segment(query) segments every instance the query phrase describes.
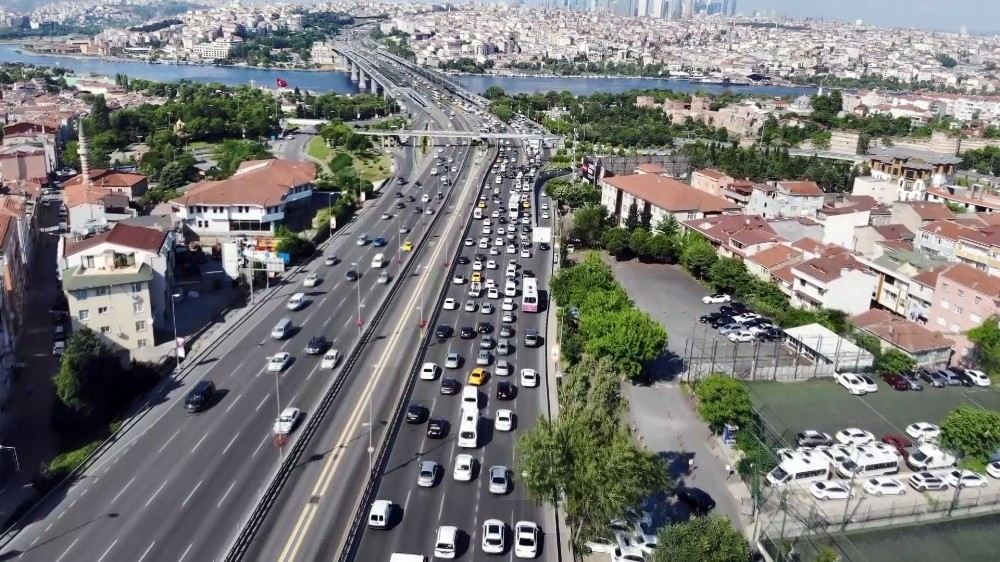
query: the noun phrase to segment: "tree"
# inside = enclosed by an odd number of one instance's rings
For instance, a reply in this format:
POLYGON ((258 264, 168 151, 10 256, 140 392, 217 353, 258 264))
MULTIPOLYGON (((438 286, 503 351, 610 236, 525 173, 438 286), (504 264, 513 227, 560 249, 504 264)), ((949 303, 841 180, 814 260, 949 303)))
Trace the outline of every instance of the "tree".
POLYGON ((158 187, 162 190, 173 190, 182 187, 188 183, 188 172, 183 163, 177 162, 169 162, 160 171, 159 176, 158 187))
POLYGON ((580 331, 585 335, 584 352, 595 356, 612 358, 625 375, 632 379, 636 379, 642 374, 643 364, 656 358, 661 354, 666 344, 667 336, 665 329, 645 312, 630 307, 625 309, 611 312, 593 313, 582 312, 580 320, 580 331))
POLYGON ((590 293, 611 290, 619 286, 610 267, 602 261, 596 253, 590 252, 585 259, 573 266, 561 269, 553 278, 550 284, 552 296, 561 307, 579 307, 587 298, 590 293))
POLYGON ((747 389, 742 382, 721 374, 714 374, 696 383, 695 392, 698 399, 698 411, 703 420, 716 432, 720 432, 727 423, 735 424, 742 428, 754 425, 756 417, 747 389))
POLYGON ((995 452, 1000 448, 1000 412, 972 406, 960 406, 947 415, 941 425, 940 443, 946 447, 957 451, 969 458, 984 462, 995 452))
POLYGON ((597 247, 608 224, 607 210, 602 206, 588 206, 576 210, 573 214, 573 226, 571 230, 571 236, 579 240, 587 247, 597 247))
POLYGON ((640 225, 638 205, 634 198, 628 209, 627 215, 624 226, 629 232, 636 230, 640 225))
POLYGON ((654 562, 696 561, 701 562, 749 562, 751 554, 750 545, 743 535, 733 527, 729 519, 718 517, 700 517, 670 524, 661 529, 653 558, 654 562))
POLYGON ((647 245, 647 249, 649 258, 657 261, 672 263, 676 262, 677 258, 677 247, 672 238, 661 232, 658 232, 649 238, 647 245))
POLYGON ((661 233, 671 238, 676 236, 679 231, 679 225, 677 220, 672 214, 668 214, 665 219, 663 219, 657 227, 657 230, 661 233))
POLYGON ((841 556, 834 550, 828 546, 823 546, 820 550, 814 562, 840 562, 841 556))
POLYGON ((623 228, 618 227, 607 230, 604 234, 601 244, 607 252, 613 256, 618 257, 623 256, 629 247, 629 233, 623 228))
POLYGON ((109 409, 113 400, 113 380, 123 372, 120 361, 95 332, 87 328, 81 328, 70 339, 62 356, 59 370, 54 377, 57 396, 62 404, 83 419, 99 417, 109 409))
POLYGON ((652 218, 652 214, 650 209, 644 205, 644 207, 640 215, 640 222, 639 227, 647 231, 650 231, 652 227, 651 224, 652 218))
POLYGON ((629 248, 633 254, 643 260, 647 259, 649 255, 649 247, 648 243, 650 238, 648 231, 641 228, 638 228, 633 230, 629 236, 628 243, 629 248))
POLYGON ((708 277, 717 291, 740 296, 747 294, 752 286, 752 279, 747 271, 743 262, 732 258, 719 258, 710 268, 708 277))
POLYGON ((505 97, 506 93, 503 88, 494 85, 487 88, 484 92, 484 97, 490 100, 494 100, 505 97))
POLYGON ((707 278, 712 267, 718 258, 715 250, 707 240, 700 236, 696 235, 689 235, 685 240, 684 248, 681 253, 681 262, 686 269, 695 277, 701 279, 707 278))
POLYGON ((877 373, 899 373, 911 370, 916 367, 916 360, 911 356, 893 348, 877 354, 874 361, 873 368, 877 373))
POLYGON ((979 326, 968 331, 968 339, 976 345, 973 351, 979 365, 988 376, 995 379, 1000 373, 1000 324, 997 316, 990 316, 979 326))

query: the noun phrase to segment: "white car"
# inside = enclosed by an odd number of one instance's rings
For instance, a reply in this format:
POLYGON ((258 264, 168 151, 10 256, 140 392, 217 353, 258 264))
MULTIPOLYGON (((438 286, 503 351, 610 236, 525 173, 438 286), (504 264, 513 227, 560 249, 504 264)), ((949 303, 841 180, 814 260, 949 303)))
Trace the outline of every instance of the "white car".
POLYGON ((638 547, 629 545, 629 546, 621 545, 623 546, 616 546, 614 550, 611 553, 611 562, 646 562, 647 558, 644 554, 638 547))
POLYGON ((464 310, 467 312, 475 312, 477 309, 477 305, 475 301, 470 301, 465 302, 464 310))
POLYGON ((502 318, 502 322, 507 323, 512 323, 516 320, 515 316, 512 311, 507 311, 503 313, 502 318))
POLYGON ((500 298, 500 294, 499 290, 495 287, 490 287, 487 291, 487 298, 494 299, 498 299, 500 298))
POLYGON ((539 377, 536 370, 529 368, 523 368, 520 372, 520 383, 522 387, 531 388, 537 387, 539 384, 539 377))
POLYGON ((482 249, 486 249, 489 246, 488 241, 486 238, 481 238, 478 243, 478 248, 482 249))
POLYGON ((497 247, 490 247, 489 250, 489 255, 493 256, 497 256, 501 253, 497 247))
POLYGON ((319 282, 319 278, 318 274, 314 273, 310 273, 304 278, 303 282, 303 286, 311 288, 316 286, 319 282))
POLYGON ((466 482, 471 481, 473 477, 475 460, 472 455, 466 454, 460 454, 456 456, 453 471, 453 477, 455 481, 466 482))
POLYGON ((875 437, 871 432, 857 428, 846 428, 839 431, 834 435, 837 442, 846 445, 852 445, 856 446, 869 444, 875 442, 875 437))
POLYGON ((987 474, 994 478, 1000 479, 1000 460, 991 462, 986 465, 987 474))
POLYGON ((267 372, 280 372, 286 368, 291 359, 291 355, 287 352, 280 352, 269 358, 267 365, 267 372))
POLYGON ((464 276, 460 275, 455 275, 454 277, 453 275, 452 283, 461 285, 466 283, 466 280, 464 276))
POLYGON ((866 393, 873 393, 878 391, 878 387, 877 384, 873 378, 867 375, 858 375, 858 378, 861 382, 866 393))
POLYGON ((941 432, 939 427, 933 424, 926 422, 916 422, 909 425, 905 428, 905 433, 909 436, 920 441, 931 441, 937 438, 941 432))
POLYGON ((538 556, 539 540, 540 530, 536 523, 529 521, 519 521, 515 524, 514 541, 514 553, 517 558, 533 559, 538 556))
POLYGON ((420 380, 427 380, 432 381, 436 379, 438 374, 439 368, 435 363, 427 362, 422 365, 419 375, 420 380))
POLYGON ((549 204, 547 203, 542 203, 541 207, 543 211, 544 210, 549 210, 549 204))
POLYGON ((513 430, 513 421, 514 415, 512 411, 508 409, 498 409, 495 414, 495 421, 494 426, 497 431, 509 432, 513 430))
POLYGON ((506 253, 509 254, 516 254, 517 252, 516 248, 513 244, 509 244, 506 248, 506 253))
POLYGON ((847 499, 852 495, 849 485, 844 482, 836 480, 830 480, 826 481, 814 482, 810 487, 810 492, 815 498, 823 500, 843 500, 847 499))
POLYGON ((480 307, 480 313, 486 315, 494 313, 495 308, 492 303, 486 302, 480 307))
POLYGON ((544 219, 550 219, 550 215, 548 212, 544 211, 541 214, 541 218, 544 219))
POLYGON ((57 357, 62 356, 65 350, 66 345, 64 341, 57 341, 53 343, 52 351, 52 355, 57 357))
POLYGON ((989 387, 991 383, 989 378, 984 372, 980 370, 970 369, 965 369, 965 372, 973 382, 977 386, 985 387, 989 387))
POLYGON ((503 522, 497 519, 487 519, 482 526, 482 537, 481 546, 484 553, 491 554, 501 554, 506 550, 505 539, 505 527, 503 522))
POLYGON ((472 238, 465 238, 464 243, 465 246, 472 246, 476 244, 472 238))
POLYGON ((321 360, 321 369, 334 369, 339 363, 341 359, 341 355, 339 351, 335 349, 331 349, 326 352, 321 360))
POLYGON ((522 249, 520 253, 520 257, 525 259, 529 259, 531 258, 531 254, 530 250, 526 249, 522 249))
POLYGON ((486 268, 489 269, 494 270, 498 268, 496 260, 490 259, 486 261, 486 268))
POLYGON ((736 343, 746 343, 754 341, 755 337, 752 331, 746 330, 741 330, 729 333, 727 337, 731 342, 736 343))
POLYGON ((434 461, 422 461, 419 466, 417 484, 421 487, 432 487, 435 485, 440 468, 440 465, 434 461))
POLYGON ((301 412, 297 407, 286 407, 281 413, 278 418, 276 418, 273 429, 275 434, 280 435, 288 435, 293 431, 299 419, 301 412))
POLYGON ((962 488, 983 487, 987 485, 987 481, 982 475, 972 471, 966 470, 956 470, 948 471, 944 478, 950 486, 962 488))
POLYGON ((852 395, 863 395, 867 393, 867 385, 856 374, 848 373, 837 373, 834 376, 838 384, 839 384, 849 391, 852 395))
POLYGON ((447 310, 455 310, 459 307, 456 299, 449 297, 445 299, 443 304, 443 308, 447 310))
POLYGON ((603 553, 612 554, 618 546, 618 541, 613 538, 603 537, 595 537, 584 544, 586 549, 593 553, 603 553))
POLYGON ((901 481, 895 478, 887 477, 878 477, 865 480, 863 484, 863 488, 867 494, 878 496, 887 495, 901 495, 906 493, 906 487, 901 481))
POLYGON ((702 302, 705 304, 719 304, 726 303, 731 301, 730 295, 722 293, 717 293, 719 294, 708 295, 702 298, 702 302))
POLYGON ((300 309, 304 307, 306 303, 306 295, 300 292, 292 295, 286 305, 287 310, 295 311, 300 309))
POLYGON ((483 267, 483 263, 478 260, 473 263, 473 271, 482 271, 483 267))
POLYGON ((501 307, 503 311, 513 311, 514 307, 514 301, 512 297, 508 297, 503 299, 501 307))

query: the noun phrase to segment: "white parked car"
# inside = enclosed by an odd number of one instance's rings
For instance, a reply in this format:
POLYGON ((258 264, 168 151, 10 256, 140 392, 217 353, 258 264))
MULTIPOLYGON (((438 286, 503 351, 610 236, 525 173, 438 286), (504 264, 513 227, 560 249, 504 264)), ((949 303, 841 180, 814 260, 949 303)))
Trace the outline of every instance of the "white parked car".
POLYGON ((497 262, 492 259, 488 259, 486 263, 486 268, 489 269, 493 270, 497 269, 497 262))
POLYGON ((498 431, 508 432, 513 430, 513 425, 514 413, 508 409, 497 409, 495 416, 494 428, 498 431))
POLYGON ((621 545, 623 546, 616 546, 614 550, 611 553, 611 562, 646 562, 647 558, 644 554, 638 547, 629 545, 629 546, 621 545))
POLYGON ((485 315, 492 314, 495 310, 494 305, 486 301, 480 308, 480 313, 485 315))
POLYGON ((905 429, 907 435, 915 439, 922 441, 932 441, 938 437, 941 432, 939 427, 933 424, 926 422, 916 422, 907 426, 905 429))
POLYGON ((862 374, 857 376, 860 380, 866 393, 874 393, 878 391, 878 387, 876 382, 871 376, 862 374))
POLYGON ((487 291, 487 298, 494 299, 498 299, 500 298, 500 294, 499 290, 495 287, 490 287, 487 291))
POLYGON ((477 305, 475 301, 470 301, 465 302, 464 310, 467 312, 475 312, 477 309, 477 305))
POLYGON ((854 395, 863 395, 867 393, 867 385, 862 381, 858 375, 851 373, 838 373, 834 375, 838 384, 842 386, 854 395))
POLYGON ((339 351, 335 349, 331 349, 326 352, 321 360, 321 369, 334 369, 339 363, 341 359, 341 355, 339 351))
POLYGON ((596 537, 586 542, 584 545, 586 549, 593 553, 603 553, 612 554, 618 546, 618 542, 615 538, 603 537, 596 537))
POLYGON ((730 302, 732 298, 727 294, 719 293, 717 294, 709 295, 702 297, 702 302, 705 304, 718 304, 730 302))
POLYGON ((513 244, 509 244, 506 248, 506 253, 509 254, 516 254, 517 252, 516 248, 513 244))
POLYGON ((869 444, 875 442, 875 437, 871 432, 857 428, 846 428, 835 433, 835 439, 840 443, 844 445, 852 445, 856 446, 869 444))
POLYGON ((729 333, 727 337, 731 342, 736 343, 746 343, 754 341, 755 338, 754 333, 748 330, 741 330, 729 333))
POLYGON ((948 485, 961 488, 982 487, 987 486, 987 481, 982 475, 972 471, 966 470, 956 470, 948 471, 945 477, 945 481, 948 485))
POLYGON ((984 372, 980 370, 970 369, 965 369, 965 372, 970 378, 976 386, 989 387, 991 383, 989 378, 984 372))
POLYGON ((310 273, 304 278, 303 282, 303 286, 311 288, 316 286, 319 282, 319 278, 318 274, 314 273, 310 273))
POLYGON ((531 258, 531 254, 530 250, 526 249, 522 249, 520 253, 520 257, 525 259, 529 259, 531 258))
POLYGON ((1000 479, 1000 460, 991 462, 986 465, 987 474, 994 478, 1000 479))
POLYGON ((293 431, 299 419, 301 412, 297 407, 286 407, 275 421, 273 430, 276 435, 288 435, 293 431))
POLYGON ((287 352, 280 352, 268 359, 267 368, 267 372, 280 372, 286 368, 291 359, 291 355, 287 352))
POLYGON ((514 555, 518 558, 532 559, 538 556, 539 540, 540 530, 536 523, 529 521, 519 521, 515 524, 514 541, 514 555))
POLYGON ((529 368, 523 368, 520 372, 520 383, 522 387, 531 388, 537 387, 539 384, 539 377, 536 370, 529 368))
POLYGON ((503 299, 501 307, 503 311, 513 311, 514 307, 514 302, 513 298, 508 297, 503 299))
POLYGON ((427 362, 422 365, 419 375, 420 380, 427 380, 432 381, 436 379, 438 374, 439 368, 435 363, 427 362))
POLYGON ((906 487, 901 481, 895 478, 887 477, 878 477, 865 480, 863 484, 863 488, 867 494, 878 496, 887 495, 901 495, 906 493, 906 487))
POLYGON ((453 476, 454 480, 462 482, 467 482, 472 480, 474 471, 475 459, 470 454, 460 454, 456 456, 453 471, 453 476))
POLYGON ((459 307, 456 299, 449 297, 445 299, 443 304, 443 308, 447 310, 455 310, 459 307))
POLYGON ((462 275, 454 275, 452 281, 453 284, 464 284, 466 281, 465 277, 462 275))
POLYGON ((505 527, 503 522, 497 519, 487 519, 482 526, 482 537, 481 546, 484 553, 491 554, 501 554, 506 550, 505 539, 505 527))
POLYGON ((842 481, 834 480, 815 482, 810 486, 810 492, 815 498, 823 500, 844 500, 849 498, 852 494, 848 484, 842 481))

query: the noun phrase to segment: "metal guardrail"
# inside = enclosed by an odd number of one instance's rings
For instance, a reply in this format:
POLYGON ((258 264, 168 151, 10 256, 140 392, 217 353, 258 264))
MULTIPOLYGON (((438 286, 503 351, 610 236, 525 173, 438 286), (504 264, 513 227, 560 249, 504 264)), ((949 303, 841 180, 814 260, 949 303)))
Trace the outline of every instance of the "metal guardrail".
MULTIPOLYGON (((279 495, 298 463, 299 459, 311 440, 317 432, 331 406, 338 396, 353 368, 360 358, 365 347, 371 340, 383 317, 409 274, 411 268, 417 261, 416 256, 425 251, 425 243, 437 222, 445 213, 437 212, 428 229, 424 232, 413 258, 407 261, 389 292, 351 352, 345 360, 339 376, 333 381, 317 407, 316 412, 308 421, 256 506, 247 519, 224 559, 227 562, 237 562, 243 559, 279 495)), ((469 151, 463 159, 462 166, 456 175, 456 179, 463 173, 472 151, 469 151)), ((449 189, 447 199, 451 200, 457 181, 449 189)))
MULTIPOLYGON (((353 519, 344 546, 338 558, 338 562, 345 562, 353 560, 361 534, 365 517, 373 495, 380 481, 377 477, 382 471, 387 463, 396 437, 420 366, 429 342, 425 332, 420 344, 419 350, 406 377, 406 386, 394 408, 394 412, 387 426, 390 432, 383 439, 364 490, 353 519)), ((435 325, 449 286, 446 282, 440 290, 434 311, 428 320, 428 330, 435 325)), ((482 193, 488 179, 490 167, 499 155, 497 149, 491 149, 494 153, 480 181, 479 193, 482 193)), ((457 259, 464 247, 459 245, 453 254, 446 280, 453 276, 457 263, 457 259)), ((467 237, 474 221, 470 213, 461 238, 467 237)))

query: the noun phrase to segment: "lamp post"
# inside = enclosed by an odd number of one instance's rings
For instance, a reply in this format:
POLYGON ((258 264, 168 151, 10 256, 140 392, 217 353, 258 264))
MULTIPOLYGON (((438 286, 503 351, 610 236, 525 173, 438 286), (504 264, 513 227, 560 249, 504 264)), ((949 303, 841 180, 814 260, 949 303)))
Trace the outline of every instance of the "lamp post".
POLYGON ((173 340, 175 364, 174 371, 177 372, 180 367, 180 351, 178 343, 179 343, 177 330, 175 306, 176 300, 181 297, 181 293, 171 293, 171 315, 173 330, 173 340))

